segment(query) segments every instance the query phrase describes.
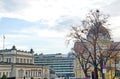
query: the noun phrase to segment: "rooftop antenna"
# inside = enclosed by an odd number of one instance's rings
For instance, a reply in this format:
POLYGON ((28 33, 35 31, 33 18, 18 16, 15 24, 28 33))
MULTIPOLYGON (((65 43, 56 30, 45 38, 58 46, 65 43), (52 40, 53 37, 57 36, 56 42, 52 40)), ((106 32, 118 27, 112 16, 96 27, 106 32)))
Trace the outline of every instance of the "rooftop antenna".
POLYGON ((3 51, 5 47, 5 35, 3 35, 3 51))

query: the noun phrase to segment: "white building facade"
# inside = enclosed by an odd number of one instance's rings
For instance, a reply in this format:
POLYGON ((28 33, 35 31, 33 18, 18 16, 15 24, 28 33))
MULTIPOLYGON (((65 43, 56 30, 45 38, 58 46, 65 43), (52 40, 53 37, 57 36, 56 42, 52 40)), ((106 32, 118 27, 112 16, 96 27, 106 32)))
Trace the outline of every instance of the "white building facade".
POLYGON ((12 49, 10 49, 0 50, 0 79, 3 75, 4 74, 8 77, 13 77, 17 79, 31 79, 33 77, 35 79, 42 79, 46 78, 49 79, 49 74, 50 70, 49 72, 49 67, 45 66, 42 66, 34 65, 34 53, 32 49, 29 51, 24 51, 18 50, 14 47, 16 46, 13 46, 12 49))

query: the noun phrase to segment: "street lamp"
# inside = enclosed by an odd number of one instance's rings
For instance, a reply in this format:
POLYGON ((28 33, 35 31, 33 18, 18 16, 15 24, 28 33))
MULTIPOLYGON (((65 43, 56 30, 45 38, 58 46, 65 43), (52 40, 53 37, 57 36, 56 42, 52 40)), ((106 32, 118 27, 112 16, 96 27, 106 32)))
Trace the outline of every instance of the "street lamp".
POLYGON ((106 65, 103 65, 103 73, 106 73, 106 65))
POLYGON ((103 71, 104 79, 105 79, 106 67, 106 65, 104 63, 103 65, 102 69, 103 67, 103 71))

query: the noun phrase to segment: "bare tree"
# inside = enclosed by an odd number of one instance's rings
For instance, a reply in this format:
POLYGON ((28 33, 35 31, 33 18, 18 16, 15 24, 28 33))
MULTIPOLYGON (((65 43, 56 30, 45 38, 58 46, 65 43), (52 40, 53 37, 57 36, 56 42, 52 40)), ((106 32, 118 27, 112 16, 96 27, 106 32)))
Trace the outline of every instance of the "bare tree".
POLYGON ((89 62, 89 57, 91 56, 87 54, 85 54, 85 52, 87 52, 86 49, 84 48, 83 43, 80 42, 76 42, 73 49, 75 51, 74 55, 75 55, 76 59, 78 60, 79 63, 79 70, 81 66, 82 69, 85 75, 85 77, 88 77, 87 71, 88 72, 89 69, 90 69, 91 66, 89 62), (78 44, 76 45, 76 44, 78 44), (83 54, 84 53, 84 54, 83 54))
POLYGON ((109 55, 108 60, 105 61, 108 61, 109 59, 109 61, 108 65, 109 63, 108 70, 109 72, 110 70, 111 74, 111 79, 115 79, 116 76, 117 78, 116 73, 117 68, 116 64, 118 64, 119 58, 120 46, 120 42, 112 42, 111 45, 110 49, 108 50, 108 54, 110 54, 110 57, 109 55), (113 75, 113 73, 114 73, 114 74, 113 75))
MULTIPOLYGON (((83 70, 85 73, 85 75, 87 71, 89 67, 88 64, 91 64, 93 66, 94 70, 94 79, 98 79, 98 73, 99 69, 102 76, 102 79, 104 79, 103 68, 104 65, 105 67, 108 61, 113 56, 113 50, 111 53, 110 49, 115 49, 116 46, 112 47, 112 43, 109 29, 107 29, 107 26, 110 25, 106 22, 108 22, 108 15, 101 14, 99 10, 94 10, 96 11, 90 11, 88 15, 87 15, 85 20, 82 21, 80 26, 72 26, 71 32, 69 33, 67 37, 69 37, 69 40, 67 41, 74 40, 75 44, 77 41, 77 43, 81 43, 81 45, 79 45, 83 48, 81 49, 74 49, 75 51, 76 57, 81 60, 79 60, 81 66, 84 65, 86 65, 83 63, 86 63, 87 66, 83 68, 83 70), (86 71, 84 71, 85 69, 86 71)), ((77 44, 76 48, 78 46, 77 44)))

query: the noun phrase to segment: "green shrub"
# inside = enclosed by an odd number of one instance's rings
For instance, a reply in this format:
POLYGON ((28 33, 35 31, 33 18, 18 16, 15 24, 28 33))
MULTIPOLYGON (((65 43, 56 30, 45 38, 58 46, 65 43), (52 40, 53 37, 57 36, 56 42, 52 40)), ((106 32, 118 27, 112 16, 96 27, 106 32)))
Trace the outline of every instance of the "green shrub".
POLYGON ((31 79, 34 79, 32 76, 31 79))
POLYGON ((7 79, 7 77, 4 73, 1 79, 7 79))

